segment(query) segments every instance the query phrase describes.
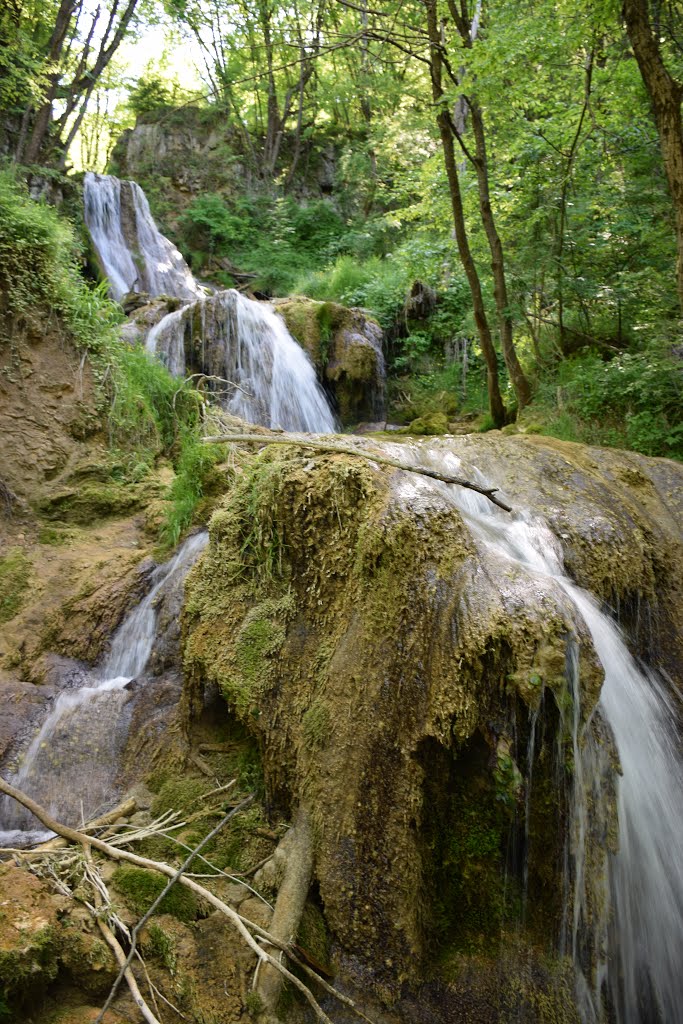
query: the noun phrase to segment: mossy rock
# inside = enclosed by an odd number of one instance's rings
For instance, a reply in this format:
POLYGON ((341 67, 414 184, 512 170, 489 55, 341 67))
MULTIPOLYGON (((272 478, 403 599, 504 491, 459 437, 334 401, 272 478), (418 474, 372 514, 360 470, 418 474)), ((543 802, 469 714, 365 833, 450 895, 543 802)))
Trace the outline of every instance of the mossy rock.
POLYGON ((362 310, 350 308, 332 302, 323 302, 296 296, 276 303, 276 309, 283 318, 289 331, 310 357, 316 368, 319 378, 333 395, 342 424, 350 424, 365 419, 379 419, 383 407, 384 369, 381 327, 362 310))
POLYGON ((128 515, 144 506, 154 494, 150 494, 149 485, 91 481, 78 487, 69 487, 43 497, 39 500, 36 507, 39 514, 45 519, 58 521, 65 524, 89 525, 100 520, 128 515))
POLYGON ((408 428, 407 433, 418 435, 436 435, 448 433, 449 429, 448 418, 445 413, 437 412, 427 414, 412 421, 408 428))
POLYGON ((22 1006, 24 999, 35 999, 58 974, 61 951, 61 930, 60 917, 64 907, 64 900, 52 896, 44 882, 22 869, 5 864, 0 867, 0 1006, 3 1002, 10 1007, 22 1006))
MULTIPOLYGON (((219 688, 262 752, 268 805, 286 813, 304 803, 312 819, 316 874, 328 929, 357 981, 392 999, 412 984, 419 988, 441 957, 489 963, 498 958, 514 921, 524 949, 553 949, 560 924, 572 749, 573 696, 567 682, 568 637, 575 638, 580 664, 582 726, 608 757, 614 754, 596 708, 603 676, 584 624, 552 577, 536 577, 477 542, 444 488, 350 455, 315 455, 282 445, 254 456, 210 521, 210 546, 188 579, 184 623, 184 664, 192 699, 199 703, 202 687, 219 688), (533 763, 529 808, 524 805, 529 758, 533 763), (281 614, 263 615, 283 602, 281 614)), ((609 595, 611 586, 657 596, 680 653, 682 544, 673 509, 681 505, 683 471, 676 464, 498 433, 428 443, 474 465, 522 508, 541 509, 564 546, 576 577, 609 595)), ((548 977, 534 968, 527 979, 539 1020, 575 1020, 543 1002, 548 977)), ((614 835, 614 801, 607 801, 600 848, 614 835)), ((356 440, 371 458, 379 442, 356 440)))
MULTIPOLYGON (((168 881, 166 877, 145 869, 133 867, 119 867, 113 874, 111 883, 129 908, 139 915, 145 914, 164 889, 168 881)), ((195 895, 180 884, 176 884, 161 901, 156 912, 160 914, 169 914, 185 922, 195 921, 199 914, 199 904, 195 895)))
MULTIPOLYGON (((529 606, 506 611, 492 567, 487 578, 462 519, 437 493, 418 515, 400 496, 399 475, 348 455, 309 456, 294 448, 272 448, 255 457, 210 521, 210 547, 189 578, 184 616, 185 664, 188 680, 216 684, 237 716, 259 741, 270 806, 286 809, 303 800, 310 806, 316 840, 316 870, 329 927, 343 947, 372 968, 375 983, 394 991, 399 979, 412 978, 428 947, 417 890, 435 903, 439 891, 446 894, 442 933, 451 935, 446 922, 468 898, 471 910, 455 937, 465 947, 483 930, 486 942, 495 946, 506 916, 505 840, 519 791, 519 773, 509 752, 512 719, 537 712, 542 691, 562 696, 552 668, 555 648, 563 655, 567 628, 563 602, 540 589, 529 606), (459 750, 478 736, 482 749, 472 793, 464 794, 458 807, 434 806, 439 833, 426 843, 418 826, 430 820, 431 799, 424 786, 440 756, 455 764, 459 750), (453 821, 461 823, 458 852, 441 847, 439 836, 453 832, 453 821), (484 803, 482 828, 470 821, 477 792, 484 803), (486 892, 477 905, 469 891, 477 878, 486 892), (427 736, 435 747, 423 762, 421 743, 427 736), (439 875, 441 861, 449 865, 448 885, 439 875), (418 828, 409 828, 405 808, 410 806, 418 828), (421 880, 406 891, 405 877, 421 880), (489 728, 492 720, 500 723, 498 737, 489 728), (472 587, 478 596, 468 612, 472 587), (379 934, 384 955, 377 957, 379 934)), ((583 664, 587 708, 593 707, 602 676, 587 652, 583 664)), ((523 578, 505 581, 512 594, 529 590, 523 578)), ((538 835, 556 819, 538 819, 538 835)), ((548 736, 554 735, 558 721, 549 719, 548 736)))
POLYGON ((21 548, 15 548, 10 550, 6 556, 0 558, 0 624, 10 621, 21 609, 25 602, 30 585, 32 573, 32 564, 21 548))

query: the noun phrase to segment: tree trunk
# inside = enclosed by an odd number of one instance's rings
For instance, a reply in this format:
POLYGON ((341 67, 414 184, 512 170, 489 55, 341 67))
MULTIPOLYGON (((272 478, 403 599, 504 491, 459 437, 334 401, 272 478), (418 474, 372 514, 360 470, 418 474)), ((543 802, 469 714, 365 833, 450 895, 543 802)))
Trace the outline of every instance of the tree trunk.
POLYGON ((519 362, 514 345, 512 316, 509 307, 503 251, 501 240, 496 227, 490 197, 488 167, 483 119, 481 110, 476 102, 469 102, 476 147, 475 169, 477 174, 480 214, 490 248, 495 300, 498 317, 499 330, 503 354, 520 410, 531 401, 531 391, 529 383, 519 362))
POLYGON ((683 97, 683 87, 674 79, 665 66, 658 41, 650 25, 647 0, 624 0, 622 11, 628 36, 653 107, 654 116, 659 137, 664 167, 674 206, 677 253, 677 288, 680 307, 683 314, 683 129, 681 117, 681 101, 683 97))
MULTIPOLYGON (((49 128, 52 115, 52 107, 61 75, 57 71, 50 74, 50 83, 44 102, 39 108, 34 120, 32 132, 28 142, 24 159, 26 163, 36 163, 44 144, 49 128)), ((58 11, 48 47, 47 58, 52 66, 59 60, 72 17, 77 7, 76 0, 62 0, 58 11)))
POLYGON ((487 367, 487 383, 490 412, 495 425, 499 428, 505 424, 506 414, 499 386, 497 359, 484 304, 480 281, 467 236, 460 185, 455 155, 452 127, 449 112, 443 105, 443 91, 441 81, 441 42, 437 23, 436 0, 426 0, 427 22, 430 44, 430 66, 433 99, 440 109, 437 118, 442 146, 451 202, 456 240, 460 257, 469 285, 479 340, 487 367))

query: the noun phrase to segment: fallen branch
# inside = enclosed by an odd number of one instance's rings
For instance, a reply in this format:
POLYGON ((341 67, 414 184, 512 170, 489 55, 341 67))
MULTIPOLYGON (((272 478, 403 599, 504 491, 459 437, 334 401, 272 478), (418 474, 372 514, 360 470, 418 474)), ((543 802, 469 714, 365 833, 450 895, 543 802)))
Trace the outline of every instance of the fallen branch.
MULTIPOLYGON (((230 389, 241 391, 248 398, 253 398, 254 396, 234 382, 220 377, 199 372, 192 374, 184 379, 180 388, 174 394, 172 404, 174 411, 176 407, 176 399, 186 385, 196 380, 196 385, 191 385, 198 391, 202 384, 206 381, 228 385, 230 389)), ((213 395, 221 395, 230 394, 231 390, 213 391, 213 395)))
MULTIPOLYGON (((311 977, 328 993, 350 1008, 364 1020, 368 1019, 349 998, 330 986, 310 968, 296 957, 287 946, 264 929, 243 917, 207 889, 183 874, 177 881, 194 892, 229 919, 244 941, 260 962, 270 964, 298 989, 311 1006, 317 1020, 323 1024, 332 1024, 331 1020, 318 1004, 310 989, 278 960, 270 954, 256 941, 251 932, 286 954, 293 963, 311 977)), ((103 840, 86 834, 58 822, 49 815, 47 811, 25 794, 0 778, 0 791, 16 800, 42 822, 45 827, 73 843, 98 850, 114 860, 128 862, 140 867, 156 871, 172 879, 178 874, 177 870, 162 862, 157 862, 118 848, 103 840)))
POLYGON ((162 1024, 153 1013, 140 992, 129 962, 116 936, 102 916, 102 909, 104 905, 103 892, 108 897, 108 893, 94 867, 90 845, 86 842, 82 844, 86 865, 86 874, 92 882, 94 893, 95 907, 86 904, 96 920, 103 937, 114 953, 115 958, 121 969, 121 977, 125 978, 131 995, 147 1024, 162 1024))
POLYGON ((139 991, 137 983, 125 954, 114 934, 103 919, 98 917, 97 922, 103 936, 112 950, 121 970, 121 977, 125 978, 134 1001, 148 1024, 160 1024, 159 1020, 152 1012, 139 991))
POLYGON ((396 459, 380 455, 351 446, 335 445, 298 436, 286 435, 275 437, 252 434, 221 434, 202 438, 203 443, 231 443, 297 445, 329 453, 337 453, 360 457, 372 462, 428 477, 435 480, 469 489, 481 494, 504 511, 511 512, 512 508, 495 496, 499 488, 486 488, 463 478, 443 474, 426 467, 407 465, 396 459))
POLYGON ((119 974, 113 984, 106 1002, 96 1019, 95 1024, 100 1024, 116 995, 119 986, 129 970, 136 951, 137 939, 140 932, 172 888, 181 878, 192 862, 204 847, 216 836, 232 817, 253 801, 253 795, 249 795, 224 817, 219 823, 191 852, 132 930, 129 953, 121 967, 119 974))

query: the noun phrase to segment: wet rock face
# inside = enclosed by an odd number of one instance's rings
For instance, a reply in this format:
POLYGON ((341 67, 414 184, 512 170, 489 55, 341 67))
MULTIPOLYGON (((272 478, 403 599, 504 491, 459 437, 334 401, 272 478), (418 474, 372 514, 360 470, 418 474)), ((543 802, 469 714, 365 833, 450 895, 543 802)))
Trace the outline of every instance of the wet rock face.
POLYGON ((295 297, 287 300, 275 300, 274 305, 284 320, 290 333, 306 351, 315 365, 319 377, 332 397, 343 425, 354 424, 366 420, 380 420, 383 414, 385 366, 382 346, 383 334, 378 324, 361 309, 350 309, 331 302, 320 302, 304 298, 295 297))
MULTIPOLYGON (((414 987, 436 974, 446 987, 435 1002, 453 1014, 457 993, 467 983, 474 1007, 495 996, 486 980, 513 932, 519 939, 513 961, 527 964, 530 1006, 556 988, 533 1020, 574 1020, 554 977, 561 964, 542 970, 538 950, 555 950, 561 922, 569 782, 572 773, 571 712, 575 699, 568 687, 568 638, 579 657, 581 719, 588 722, 597 702, 603 676, 582 621, 551 577, 530 576, 483 542, 443 488, 410 474, 340 455, 310 457, 293 448, 267 451, 254 460, 212 519, 210 548, 189 579, 184 624, 186 674, 196 699, 204 685, 218 686, 230 708, 259 739, 270 802, 285 807, 308 806, 315 836, 315 874, 342 970, 388 998, 395 998, 406 980, 414 987)), ((487 435, 437 443, 476 464, 518 510, 529 506, 562 532, 546 541, 581 583, 596 585, 597 593, 642 593, 643 601, 656 599, 669 632, 680 597, 681 538, 675 519, 683 470, 655 460, 540 441, 487 435), (585 524, 609 523, 612 541, 636 529, 643 540, 614 553, 598 529, 585 529, 585 524)), ((595 712, 590 731, 608 753, 611 744, 595 712)), ((472 1020, 507 1020, 501 1002, 496 1012, 473 1011, 472 1020)), ((521 544, 526 520, 519 518, 521 544)))

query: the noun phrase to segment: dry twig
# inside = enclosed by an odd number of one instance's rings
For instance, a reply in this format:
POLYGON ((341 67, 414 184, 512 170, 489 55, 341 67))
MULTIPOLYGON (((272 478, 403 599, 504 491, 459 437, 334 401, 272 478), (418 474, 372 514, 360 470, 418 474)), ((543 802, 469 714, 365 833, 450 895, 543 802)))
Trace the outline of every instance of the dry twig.
POLYGON ((340 993, 326 982, 307 965, 293 954, 290 947, 262 928, 242 916, 207 889, 169 865, 140 856, 119 848, 99 838, 90 836, 57 822, 39 805, 25 794, 0 778, 0 791, 16 800, 34 814, 49 830, 82 847, 96 849, 115 860, 128 862, 140 867, 157 871, 190 889, 229 919, 245 943, 261 962, 270 964, 300 992, 311 1006, 316 1019, 321 1024, 332 1024, 330 1019, 320 1006, 309 987, 259 944, 254 937, 255 935, 284 954, 327 992, 349 1007, 362 1019, 373 1024, 355 1005, 352 1000, 340 993))

